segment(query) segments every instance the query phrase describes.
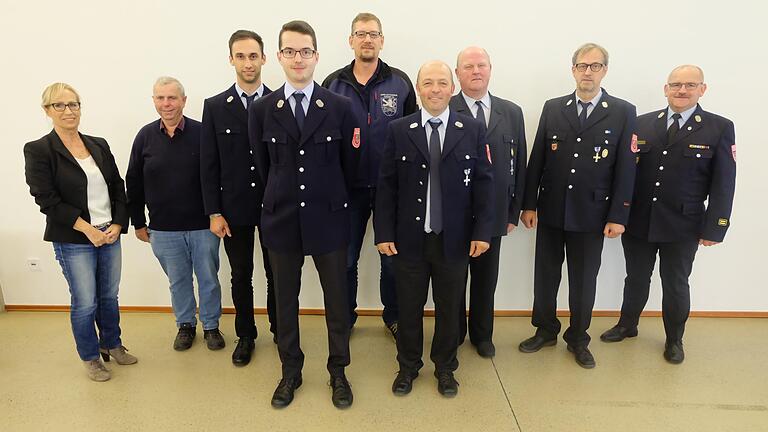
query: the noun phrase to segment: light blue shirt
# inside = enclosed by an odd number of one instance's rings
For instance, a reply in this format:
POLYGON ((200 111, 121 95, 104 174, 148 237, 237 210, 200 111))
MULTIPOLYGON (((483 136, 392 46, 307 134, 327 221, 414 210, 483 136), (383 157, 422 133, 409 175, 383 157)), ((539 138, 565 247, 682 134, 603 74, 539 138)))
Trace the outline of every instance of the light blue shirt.
MULTIPOLYGON (((431 135, 433 128, 427 124, 430 119, 437 118, 442 122, 437 129, 439 135, 441 151, 442 150, 448 124, 450 111, 447 107, 440 115, 433 117, 429 112, 424 109, 421 110, 421 125, 424 129, 426 134, 427 144, 429 145, 431 135)), ((429 186, 429 178, 427 175, 427 182, 426 186, 427 190, 426 203, 426 212, 424 224, 424 231, 428 233, 432 232, 430 221, 431 198, 431 194, 429 186)))
MULTIPOLYGON (((249 96, 253 95, 249 94, 239 86, 236 81, 235 86, 235 90, 240 97, 244 107, 247 109, 247 102, 246 98, 242 96, 243 92, 249 96)), ((258 100, 262 95, 263 97, 264 87, 263 82, 257 89, 255 93, 256 97, 255 96, 254 101, 258 100)))
POLYGON ((591 103, 587 109, 587 118, 593 111, 603 94, 602 87, 597 95, 593 99, 589 101, 583 101, 576 95, 577 109, 577 117, 581 114, 582 109, 582 105, 577 102, 591 103))
MULTIPOLYGON (((681 130, 683 126, 688 120, 696 109, 698 105, 695 105, 687 110, 680 113, 681 117, 678 121, 679 121, 679 127, 681 130)), ((667 113, 667 130, 671 126, 673 121, 672 116, 675 112, 668 106, 667 113)))
POLYGON ((296 102, 294 97, 292 97, 294 92, 301 91, 305 96, 303 99, 301 104, 305 114, 305 116, 308 111, 309 107, 314 88, 314 81, 312 81, 303 89, 295 89, 290 83, 286 82, 284 86, 284 92, 285 98, 289 103, 292 111, 295 115, 296 102))
MULTIPOLYGON (((491 101, 488 91, 480 100, 483 107, 485 121, 487 127, 489 122, 491 111, 491 101)), ((470 110, 472 113, 473 117, 477 118, 477 106, 476 102, 479 101, 468 96, 462 91, 461 94, 470 110)))

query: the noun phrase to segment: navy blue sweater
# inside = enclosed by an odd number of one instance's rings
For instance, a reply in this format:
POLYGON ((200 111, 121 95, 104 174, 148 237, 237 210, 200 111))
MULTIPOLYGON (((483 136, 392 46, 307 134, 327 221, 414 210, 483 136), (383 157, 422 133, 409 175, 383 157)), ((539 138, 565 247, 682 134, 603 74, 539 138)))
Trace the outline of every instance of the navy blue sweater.
POLYGON ((145 205, 149 211, 149 228, 160 231, 189 231, 209 228, 209 218, 204 214, 200 176, 200 141, 201 123, 184 116, 183 129, 176 128, 172 139, 161 128, 161 120, 156 120, 145 126, 138 132, 133 144, 126 176, 129 215, 133 226, 138 229, 146 226, 145 205))

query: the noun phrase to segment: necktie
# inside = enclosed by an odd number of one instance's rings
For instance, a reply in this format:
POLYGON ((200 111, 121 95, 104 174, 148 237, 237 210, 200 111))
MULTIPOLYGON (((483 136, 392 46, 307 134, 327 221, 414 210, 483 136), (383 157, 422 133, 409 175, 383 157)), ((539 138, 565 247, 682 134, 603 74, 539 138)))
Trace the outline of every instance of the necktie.
POLYGON ((588 113, 588 107, 591 106, 591 102, 586 102, 578 101, 579 104, 582 108, 581 112, 579 116, 580 126, 583 127, 586 122, 587 117, 588 113))
POLYGON ((254 95, 248 96, 244 91, 241 95, 242 98, 243 96, 246 100, 246 109, 248 108, 257 96, 257 93, 252 94, 254 95))
POLYGON ((432 129, 429 142, 430 164, 429 177, 430 199, 430 226, 433 233, 438 234, 442 231, 442 196, 440 175, 441 153, 440 137, 438 129, 442 122, 440 119, 432 119, 428 122, 432 129))
POLYGON ((301 92, 297 91, 293 95, 295 102, 295 108, 294 113, 297 124, 300 132, 303 128, 305 117, 305 113, 302 105, 302 101, 305 95, 301 92))
POLYGON ((680 128, 679 124, 679 120, 681 116, 678 112, 672 115, 673 121, 669 128, 667 132, 668 144, 672 142, 680 128))
POLYGON ((478 100, 478 101, 474 102, 477 107, 477 113, 475 117, 476 119, 480 121, 485 125, 487 126, 487 122, 485 116, 482 102, 478 100))

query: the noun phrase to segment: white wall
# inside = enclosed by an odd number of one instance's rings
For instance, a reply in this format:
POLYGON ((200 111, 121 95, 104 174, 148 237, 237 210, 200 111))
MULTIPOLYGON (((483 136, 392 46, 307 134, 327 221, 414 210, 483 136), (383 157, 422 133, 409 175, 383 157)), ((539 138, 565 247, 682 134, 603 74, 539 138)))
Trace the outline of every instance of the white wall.
MULTIPOLYGON (((122 170, 127 166, 130 144, 139 127, 157 118, 150 99, 152 82, 160 75, 172 75, 183 81, 189 96, 186 115, 200 119, 203 99, 231 85, 235 76, 227 60, 227 38, 237 28, 253 29, 264 37, 268 59, 262 79, 273 88, 282 84, 282 72, 275 58, 277 34, 282 23, 292 19, 306 19, 317 31, 320 56, 316 81, 352 59, 346 42, 351 19, 359 11, 373 11, 383 20, 386 43, 381 58, 415 77, 418 65, 434 57, 453 63, 458 50, 470 44, 486 46, 493 59, 492 93, 515 101, 524 108, 529 143, 533 140, 541 107, 546 99, 571 92, 574 86, 570 72, 570 54, 582 42, 595 41, 610 50, 610 70, 603 83, 608 92, 634 102, 640 114, 665 106, 662 88, 669 70, 682 62, 702 65, 710 88, 701 101, 704 108, 731 118, 736 124, 738 151, 737 195, 730 229, 724 245, 700 250, 691 281, 693 310, 768 311, 768 295, 761 269, 766 257, 763 246, 768 238, 763 227, 768 208, 763 191, 768 149, 765 139, 764 74, 768 61, 764 45, 768 38, 762 19, 768 8, 755 2, 669 2, 656 0, 640 2, 572 1, 527 2, 477 1, 463 3, 343 1, 323 3, 308 0, 210 3, 136 1, 132 2, 20 2, 2 0, 0 29, 3 87, 0 109, 4 155, 0 160, 2 195, 0 214, 0 280, 7 304, 69 304, 67 289, 49 243, 41 241, 44 222, 24 183, 22 145, 47 133, 52 127, 39 107, 41 89, 53 81, 67 81, 80 91, 84 103, 81 132, 107 138, 122 170), (41 259, 41 272, 29 272, 25 261, 31 257, 41 259)), ((134 238, 132 232, 123 238, 122 305, 169 305, 167 282, 149 247, 134 238)), ((530 309, 532 302, 533 232, 519 229, 503 241, 502 270, 497 296, 497 309, 530 309)), ((624 271, 620 240, 606 240, 596 309, 619 309, 624 271)), ((361 262, 360 307, 379 308, 376 261, 372 238, 367 239, 361 262)), ((306 262, 302 307, 322 307, 320 290, 311 261, 306 262)), ((221 277, 226 305, 232 305, 228 290, 228 266, 222 249, 221 277)), ((655 277, 648 309, 660 309, 660 287, 655 277)), ((561 290, 560 308, 567 308, 566 290, 561 290)), ((261 295, 257 305, 266 304, 261 295)))

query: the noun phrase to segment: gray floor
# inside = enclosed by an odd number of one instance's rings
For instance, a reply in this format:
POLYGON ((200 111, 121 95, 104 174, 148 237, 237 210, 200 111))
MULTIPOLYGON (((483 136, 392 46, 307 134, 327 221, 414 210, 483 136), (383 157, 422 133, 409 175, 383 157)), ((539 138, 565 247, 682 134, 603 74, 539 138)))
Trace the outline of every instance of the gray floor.
MULTIPOLYGON (((686 363, 674 367, 662 359, 663 332, 660 318, 643 318, 639 337, 611 345, 597 341, 600 332, 614 324, 615 318, 594 318, 591 348, 599 364, 592 371, 577 367, 563 342, 534 354, 521 354, 516 344, 532 333, 528 318, 497 318, 496 328, 497 357, 492 361, 480 358, 468 343, 459 349, 459 396, 446 400, 437 393, 429 358, 410 395, 401 398, 391 395, 390 387, 396 371, 394 344, 377 317, 361 317, 352 338, 352 363, 347 372, 356 397, 352 409, 340 412, 331 405, 325 363, 327 348, 323 317, 302 317, 302 342, 306 357, 303 383, 292 406, 280 411, 270 408, 269 400, 281 373, 276 348, 269 337, 259 337, 253 362, 245 368, 235 368, 229 360, 234 343, 233 315, 224 315, 221 325, 229 346, 221 352, 208 352, 200 336, 191 350, 180 353, 170 349, 176 331, 170 314, 123 313, 123 342, 141 360, 134 366, 110 365, 114 376, 108 383, 89 382, 77 357, 66 313, 11 312, 0 314, 0 430, 5 431, 146 431, 292 431, 315 430, 354 431, 449 431, 453 430, 526 431, 768 431, 768 319, 691 318, 686 335, 686 363)), ((425 332, 428 342, 434 321, 427 319, 425 332)), ((259 329, 265 329, 265 317, 257 316, 259 329)))

